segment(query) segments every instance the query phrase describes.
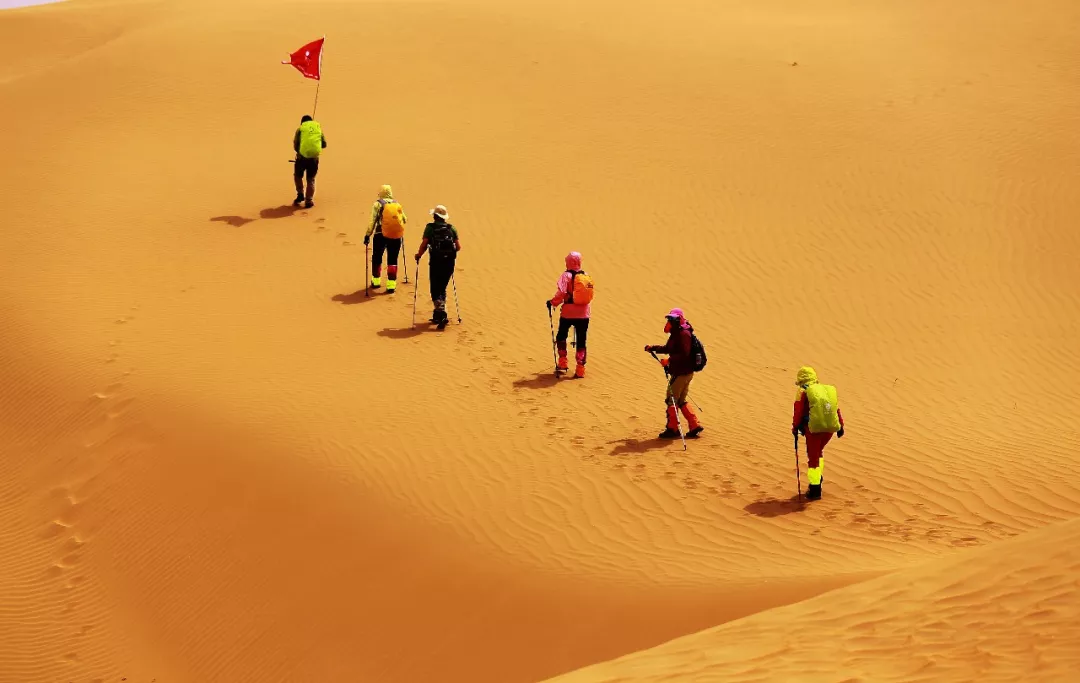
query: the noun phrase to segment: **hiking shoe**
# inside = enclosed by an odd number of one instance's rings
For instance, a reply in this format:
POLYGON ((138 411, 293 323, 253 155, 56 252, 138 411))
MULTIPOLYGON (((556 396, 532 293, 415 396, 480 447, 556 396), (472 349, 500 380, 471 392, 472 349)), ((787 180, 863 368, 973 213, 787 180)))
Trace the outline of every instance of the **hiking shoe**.
POLYGON ((806 498, 809 500, 820 500, 822 496, 821 484, 815 485, 812 484, 807 487, 806 498))
POLYGON ((581 379, 585 377, 585 366, 580 364, 576 366, 575 373, 575 378, 581 379))
POLYGON ((437 324, 437 330, 445 330, 446 327, 448 323, 448 319, 442 319, 444 320, 440 320, 437 324))
POLYGON ((680 432, 676 429, 666 428, 663 432, 658 435, 658 438, 663 439, 673 439, 680 438, 680 432))
POLYGON ((305 208, 311 208, 315 205, 314 204, 313 200, 307 199, 309 200, 305 200, 304 205, 305 208))
POLYGON ((297 196, 293 202, 293 206, 300 206, 304 201, 304 196, 302 195, 297 195, 297 196))
POLYGON ((704 429, 704 427, 698 426, 688 431, 686 435, 687 438, 697 438, 704 429))
POLYGON ((566 356, 560 356, 557 361, 557 368, 560 372, 564 372, 568 371, 568 361, 566 356))

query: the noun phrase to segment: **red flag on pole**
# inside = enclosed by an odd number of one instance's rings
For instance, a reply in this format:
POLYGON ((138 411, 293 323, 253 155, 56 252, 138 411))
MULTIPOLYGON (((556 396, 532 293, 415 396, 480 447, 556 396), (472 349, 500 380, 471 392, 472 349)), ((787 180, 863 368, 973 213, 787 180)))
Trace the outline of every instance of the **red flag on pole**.
POLYGON ((305 45, 291 54, 289 61, 282 61, 282 64, 289 64, 294 66, 304 77, 316 80, 321 80, 321 61, 323 45, 326 36, 305 45))

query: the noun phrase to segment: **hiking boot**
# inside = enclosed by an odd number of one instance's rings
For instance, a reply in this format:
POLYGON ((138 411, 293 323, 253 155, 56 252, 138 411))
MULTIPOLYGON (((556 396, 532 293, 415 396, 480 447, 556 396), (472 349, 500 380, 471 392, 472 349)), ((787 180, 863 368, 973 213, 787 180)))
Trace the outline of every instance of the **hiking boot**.
POLYGON ((445 329, 448 323, 448 319, 443 319, 437 323, 436 329, 441 331, 445 329))
POLYGON ((678 413, 674 405, 668 405, 666 409, 666 429, 660 434, 658 438, 663 439, 672 439, 681 437, 680 433, 678 419, 678 413))
POLYGON ((564 372, 568 371, 568 360, 566 355, 560 355, 557 361, 557 371, 564 372))
POLYGON ((387 280, 386 291, 389 295, 396 291, 397 282, 393 280, 387 280))
POLYGON ((378 289, 382 286, 381 282, 381 278, 377 277, 371 277, 371 289, 378 289))
POLYGON ((821 484, 810 484, 807 489, 806 496, 807 500, 820 500, 822 496, 821 484))
POLYGON ((580 379, 585 377, 585 366, 578 364, 575 371, 575 377, 580 379))
POLYGON ((687 422, 688 430, 686 436, 689 438, 695 438, 703 431, 703 427, 699 424, 698 419, 692 407, 689 403, 684 403, 680 408, 681 411, 687 422))
POLYGON ((314 201, 310 199, 306 199, 304 203, 304 207, 309 209, 313 207, 314 205, 314 201))
POLYGON ((293 206, 300 206, 304 201, 304 197, 302 194, 298 194, 294 201, 292 202, 293 206))

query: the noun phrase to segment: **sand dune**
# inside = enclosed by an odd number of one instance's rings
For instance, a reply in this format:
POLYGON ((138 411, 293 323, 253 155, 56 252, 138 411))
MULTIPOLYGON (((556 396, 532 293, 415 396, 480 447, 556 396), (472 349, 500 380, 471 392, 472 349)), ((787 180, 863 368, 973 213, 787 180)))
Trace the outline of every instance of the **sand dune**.
POLYGON ((773 610, 667 643, 658 647, 552 679, 552 683, 692 680, 697 681, 857 680, 886 681, 1070 681, 1080 666, 1080 543, 1080 521, 1073 520, 1021 536, 819 596, 813 600, 773 610))
MULTIPOLYGON (((969 546, 989 546, 1078 516, 1080 309, 1073 266, 1080 254, 1077 4, 1047 0, 1012 8, 969 2, 764 2, 359 2, 75 0, 0 13, 0 41, 13 47, 0 70, 0 104, 20 116, 2 173, 0 405, 0 681, 538 681, 690 634, 775 608, 887 574, 943 568, 969 546), (390 182, 409 213, 408 254, 430 207, 447 204, 465 244, 456 279, 463 322, 440 333, 410 325, 416 272, 395 296, 363 297, 363 222, 378 185, 390 182), (829 447, 825 499, 805 508, 797 504, 788 422, 794 372, 807 362, 840 388, 849 435, 829 447), (709 349, 710 367, 693 384, 707 432, 688 451, 660 442, 663 378, 641 345, 662 342, 663 312, 682 305, 709 349), (554 383, 545 299, 570 248, 580 250, 598 285, 586 380, 554 383), (291 211, 290 139, 315 90, 279 60, 323 32, 328 38, 317 114, 329 138, 314 209, 291 211)), ((421 273, 418 319, 427 314, 426 273, 421 273)))

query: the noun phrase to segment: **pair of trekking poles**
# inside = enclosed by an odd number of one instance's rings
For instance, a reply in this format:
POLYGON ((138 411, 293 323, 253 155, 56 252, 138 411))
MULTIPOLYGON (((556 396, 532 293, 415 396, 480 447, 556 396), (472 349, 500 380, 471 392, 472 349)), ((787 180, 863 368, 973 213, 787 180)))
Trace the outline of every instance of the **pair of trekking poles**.
MULTIPOLYGON (((412 326, 415 327, 415 320, 420 277, 420 272, 419 261, 417 261, 417 265, 414 289, 414 298, 412 314, 412 326)), ((451 278, 454 293, 455 305, 455 310, 457 314, 457 319, 459 326, 462 322, 458 292, 456 286, 456 277, 452 273, 451 278)))
MULTIPOLYGON (((680 412, 675 400, 673 392, 670 397, 670 403, 675 413, 678 428, 684 451, 687 450, 687 446, 684 433, 681 424, 680 412)), ((664 371, 666 377, 668 377, 668 369, 658 357, 654 351, 649 351, 650 355, 657 361, 664 371)), ((704 412, 692 397, 687 396, 693 404, 698 412, 704 412)), ((668 380, 670 389, 672 380, 670 377, 668 380)))

